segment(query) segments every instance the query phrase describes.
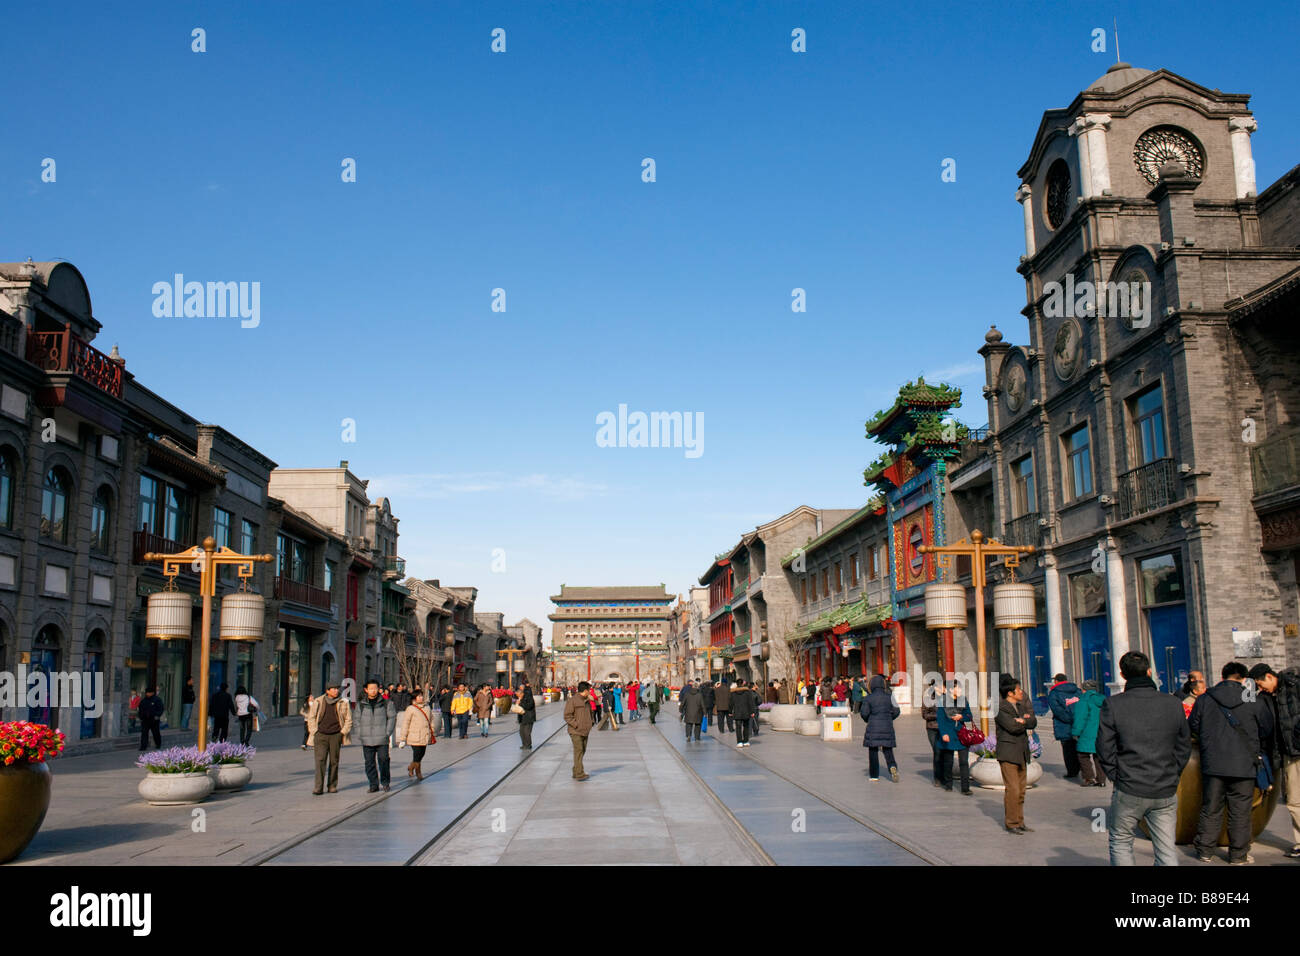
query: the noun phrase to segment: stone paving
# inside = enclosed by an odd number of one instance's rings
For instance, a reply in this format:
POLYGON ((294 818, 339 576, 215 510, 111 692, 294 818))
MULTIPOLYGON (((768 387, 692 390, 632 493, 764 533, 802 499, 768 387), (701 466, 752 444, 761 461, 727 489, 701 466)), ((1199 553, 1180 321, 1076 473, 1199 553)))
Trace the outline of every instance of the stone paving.
MULTIPOLYGON (((912 714, 894 722, 899 745, 895 752, 902 780, 894 784, 885 772, 877 783, 867 781, 867 753, 861 744, 863 721, 854 717, 855 741, 833 742, 765 729, 741 752, 750 763, 774 772, 906 848, 936 862, 960 865, 1108 865, 1107 832, 1092 828, 1097 807, 1109 813, 1112 788, 1085 788, 1065 779, 1059 744, 1053 740, 1050 721, 1041 722, 1039 734, 1044 743, 1044 777, 1026 795, 1025 820, 1034 832, 1017 836, 1004 831, 1002 792, 974 787, 973 797, 932 787, 931 754, 922 718, 912 714)), ((1281 805, 1251 850, 1258 864, 1299 865, 1282 854, 1292 845, 1290 817, 1281 805)), ((1134 842, 1137 865, 1149 865, 1154 861, 1150 841, 1140 837, 1134 842)), ((1226 866, 1226 847, 1214 864, 1198 864, 1191 847, 1179 847, 1189 866, 1226 866)), ((725 735, 726 744, 734 749, 734 735, 725 735)), ((709 734, 718 740, 717 729, 711 726, 709 734)))
POLYGON ((590 865, 755 865, 769 862, 699 781, 682 765, 647 718, 623 726, 618 732, 593 730, 584 763, 590 778, 581 782, 571 779, 572 751, 568 734, 562 730, 482 802, 480 809, 417 861, 419 865, 441 866, 506 864, 521 865, 575 864, 590 865))
MULTIPOLYGON (((52 762, 53 788, 51 806, 40 832, 23 854, 9 865, 170 865, 193 862, 202 865, 247 865, 316 831, 398 796, 410 784, 403 770, 409 760, 407 748, 392 750, 393 791, 368 795, 359 742, 343 748, 338 793, 313 797, 314 759, 311 751, 301 751, 302 725, 276 726, 254 736, 253 781, 243 792, 214 794, 196 806, 156 807, 146 804, 135 789, 144 772, 134 767, 135 752, 118 751, 60 758, 52 762), (193 829, 200 818, 205 828, 201 833, 193 829)), ((498 742, 517 760, 522 753, 504 737, 518 740, 514 717, 494 719, 490 738, 479 737, 473 721, 466 741, 439 737, 424 759, 425 787, 439 788, 428 775, 498 742)), ((538 717, 560 713, 560 703, 541 706, 538 717)))

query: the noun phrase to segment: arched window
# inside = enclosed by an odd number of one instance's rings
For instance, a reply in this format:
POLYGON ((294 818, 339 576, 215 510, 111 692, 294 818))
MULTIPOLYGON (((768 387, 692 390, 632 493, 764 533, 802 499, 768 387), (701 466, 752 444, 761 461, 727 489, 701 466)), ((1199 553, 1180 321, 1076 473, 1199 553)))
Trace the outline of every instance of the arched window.
POLYGON ((65 470, 56 466, 47 472, 42 491, 41 524, 40 532, 42 536, 50 537, 65 544, 68 539, 68 501, 71 488, 71 482, 65 470))
POLYGON ((11 447, 0 447, 0 527, 8 530, 13 528, 13 520, 15 487, 18 474, 18 462, 17 455, 11 447))
POLYGON ((91 531, 91 547, 102 552, 110 551, 111 531, 112 497, 111 489, 107 485, 99 487, 95 495, 92 506, 91 531))

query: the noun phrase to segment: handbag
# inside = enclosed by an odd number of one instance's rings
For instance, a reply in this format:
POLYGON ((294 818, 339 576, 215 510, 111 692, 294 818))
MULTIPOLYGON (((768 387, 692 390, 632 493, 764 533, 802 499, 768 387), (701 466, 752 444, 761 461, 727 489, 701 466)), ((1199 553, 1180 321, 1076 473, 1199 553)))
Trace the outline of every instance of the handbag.
POLYGON ((516 703, 511 705, 509 712, 518 715, 522 715, 525 711, 521 705, 516 703))
POLYGON ((958 729, 957 735, 959 742, 964 746, 968 748, 979 745, 985 741, 985 734, 979 729, 975 727, 968 727, 964 726, 958 729))

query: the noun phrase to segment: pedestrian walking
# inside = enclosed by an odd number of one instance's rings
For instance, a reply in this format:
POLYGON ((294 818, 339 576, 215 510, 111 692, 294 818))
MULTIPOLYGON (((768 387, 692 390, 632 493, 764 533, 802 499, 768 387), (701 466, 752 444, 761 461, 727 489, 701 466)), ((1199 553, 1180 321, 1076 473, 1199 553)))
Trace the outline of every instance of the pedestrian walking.
POLYGON ((423 781, 421 765, 427 747, 436 744, 432 711, 426 705, 424 692, 417 688, 414 695, 407 694, 412 701, 402 712, 395 729, 399 745, 409 745, 411 749, 411 759, 407 768, 409 778, 413 776, 418 780, 423 781))
MULTIPOLYGON (((408 690, 403 682, 399 681, 390 699, 393 701, 396 713, 400 715, 404 713, 414 699, 412 691, 408 690)), ((403 745, 401 739, 396 739, 396 748, 400 749, 403 745)))
POLYGON ((700 687, 700 691, 704 710, 702 722, 704 731, 707 731, 710 720, 713 716, 716 705, 716 690, 713 680, 705 680, 700 687))
POLYGON ((647 703, 649 715, 649 720, 651 725, 655 725, 661 702, 661 696, 659 686, 653 680, 647 683, 647 703))
POLYGON ((209 704, 209 715, 213 722, 212 741, 217 742, 227 741, 229 718, 235 715, 234 701, 228 691, 228 684, 221 683, 217 692, 211 696, 209 704))
POLYGON ((1260 663, 1251 668, 1249 675, 1262 693, 1260 699, 1268 704, 1273 723, 1272 745, 1269 754, 1275 757, 1275 770, 1279 764, 1284 797, 1293 826, 1293 846, 1285 855, 1291 859, 1300 858, 1300 729, 1300 672, 1293 668, 1275 672, 1267 665, 1260 663))
POLYGON ((473 697, 469 694, 465 684, 459 683, 450 703, 450 711, 456 720, 460 740, 467 739, 469 719, 475 705, 473 697))
POLYGON ((196 695, 193 677, 187 677, 182 690, 182 710, 181 729, 185 730, 189 730, 189 724, 196 701, 196 695))
POLYGON ((1125 682, 1124 691, 1105 700, 1100 709, 1096 757, 1114 785, 1108 822, 1109 861, 1111 866, 1132 866, 1135 828, 1144 821, 1155 851, 1155 866, 1177 866, 1180 858, 1175 846, 1178 783, 1191 751, 1190 729, 1177 697, 1159 692, 1151 673, 1150 659, 1141 652, 1129 651, 1120 658, 1120 672, 1125 682))
POLYGON ((155 748, 161 748, 161 738, 160 734, 161 720, 165 710, 165 705, 161 698, 157 695, 155 687, 151 686, 145 688, 144 696, 140 700, 137 707, 137 714, 141 730, 139 752, 144 753, 148 748, 148 738, 152 735, 155 748))
POLYGON ((692 734, 696 742, 701 741, 701 724, 705 714, 703 694, 697 684, 687 684, 682 690, 679 696, 679 709, 684 726, 687 743, 692 739, 692 734))
POLYGON ((517 714, 521 745, 520 749, 532 751, 532 730, 536 720, 536 705, 531 687, 526 679, 516 695, 515 702, 512 708, 517 714))
POLYGON ((299 711, 299 716, 303 718, 303 739, 300 749, 307 750, 311 734, 309 718, 315 698, 312 694, 309 693, 303 706, 299 711))
MULTIPOLYGON (((719 734, 735 730, 736 717, 732 711, 732 690, 727 681, 723 679, 714 692, 714 702, 719 734)), ((743 686, 738 682, 737 687, 743 686)))
POLYGON ((1255 862, 1251 853, 1251 809, 1253 794, 1263 772, 1262 754, 1273 731, 1271 716, 1254 691, 1248 697, 1242 684, 1249 672, 1243 663, 1230 660, 1221 670, 1222 681, 1197 699, 1189 719, 1189 728, 1199 747, 1202 782, 1202 805, 1195 842, 1198 861, 1211 862, 1222 826, 1226 803, 1230 865, 1242 865, 1255 862))
POLYGON ((863 746, 869 748, 869 779, 873 782, 878 781, 880 753, 882 749, 891 778, 897 783, 900 779, 894 752, 896 737, 893 722, 902 712, 893 701, 892 694, 883 675, 873 675, 869 685, 869 692, 860 705, 860 713, 866 723, 863 746))
POLYGON ((995 717, 996 733, 996 756, 1005 786, 1004 801, 1004 826, 1007 831, 1018 835, 1033 831, 1024 822, 1024 805, 1028 766, 1031 761, 1028 733, 1038 725, 1032 708, 1024 708, 1025 695, 1019 681, 1010 675, 1003 675, 1000 680, 1000 705, 995 717))
POLYGON ((363 750, 364 766, 370 793, 390 790, 390 766, 389 741, 396 728, 396 710, 392 701, 382 696, 379 682, 372 678, 365 685, 365 695, 359 703, 356 718, 357 727, 363 750))
POLYGON ((489 736, 490 728, 490 718, 494 703, 494 697, 489 687, 485 684, 479 689, 474 698, 475 712, 478 720, 480 736, 485 737, 489 736))
POLYGON ((634 681, 627 686, 627 693, 626 702, 629 722, 636 721, 639 717, 639 682, 634 681))
POLYGON ((259 708, 256 700, 242 685, 237 687, 233 702, 235 715, 238 719, 240 731, 240 743, 244 745, 250 744, 254 729, 254 725, 259 708))
POLYGON ((453 726, 454 716, 452 710, 452 704, 455 692, 449 685, 443 685, 439 693, 438 704, 443 722, 443 732, 445 738, 451 738, 453 734, 453 726))
POLYGON ((625 703, 625 692, 623 687, 619 684, 615 684, 611 691, 613 707, 613 711, 616 723, 624 719, 625 703))
POLYGON ((1098 684, 1095 680, 1084 681, 1082 695, 1073 708, 1071 727, 1084 786, 1104 787, 1106 782, 1105 773, 1096 755, 1096 744, 1101 709, 1106 699, 1100 693, 1098 684))
POLYGON ((947 792, 952 792, 954 783, 953 760, 956 759, 959 769, 960 789, 962 794, 971 795, 968 747, 961 741, 960 732, 967 724, 973 723, 973 716, 967 699, 962 695, 960 681, 954 680, 950 689, 937 701, 936 718, 938 733, 938 746, 941 758, 941 785, 947 792))
POLYGON ((586 773, 583 762, 592 725, 592 712, 588 698, 591 685, 583 680, 577 686, 577 694, 565 702, 563 715, 571 741, 573 752, 572 776, 574 780, 585 781, 590 775, 586 773))
POLYGON ((321 795, 328 785, 328 793, 337 793, 341 746, 351 744, 352 712, 347 700, 340 697, 339 683, 330 683, 324 695, 314 700, 308 716, 309 741, 314 748, 315 776, 313 795, 321 795))
POLYGON ((1047 693, 1047 703, 1053 717, 1053 735, 1061 747, 1066 770, 1065 779, 1076 779, 1081 771, 1072 725, 1074 718, 1073 707, 1083 695, 1082 690, 1063 673, 1059 673, 1053 678, 1054 682, 1047 693))
MULTIPOLYGON (((758 700, 744 679, 739 679, 736 685, 736 689, 729 694, 731 713, 734 718, 734 728, 738 748, 748 747, 751 734, 751 720, 757 712, 758 700)), ((721 719, 718 724, 721 728, 721 719)))
MULTIPOLYGON (((938 719, 937 715, 940 698, 944 692, 939 686, 937 679, 932 677, 922 694, 921 716, 925 724, 927 736, 932 752, 932 768, 933 786, 940 789, 943 785, 943 762, 945 758, 940 747, 938 719)), ((860 706, 860 699, 855 687, 855 707, 860 706)))

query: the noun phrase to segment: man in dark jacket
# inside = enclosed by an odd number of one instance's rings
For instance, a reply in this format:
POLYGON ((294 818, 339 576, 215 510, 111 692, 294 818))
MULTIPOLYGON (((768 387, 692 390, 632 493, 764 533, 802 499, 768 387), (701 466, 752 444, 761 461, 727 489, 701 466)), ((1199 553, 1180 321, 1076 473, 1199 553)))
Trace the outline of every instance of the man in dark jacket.
POLYGON ((563 716, 572 743, 573 755, 572 775, 574 780, 583 781, 591 776, 585 772, 583 762, 592 725, 592 709, 589 703, 590 683, 581 680, 576 688, 576 692, 565 701, 563 716))
POLYGON ((1210 863, 1222 827, 1225 801, 1227 806, 1230 866, 1254 862, 1249 852, 1251 837, 1251 806, 1260 754, 1265 751, 1273 729, 1268 708, 1256 699, 1248 699, 1242 684, 1249 672, 1243 663, 1231 660, 1221 670, 1222 681, 1197 699, 1189 718, 1189 727, 1199 746, 1202 781, 1202 805, 1195 842, 1198 860, 1210 863))
POLYGON ((196 695, 193 677, 188 677, 182 689, 182 710, 181 729, 188 730, 190 720, 196 700, 196 695))
POLYGON ((1066 770, 1065 779, 1076 779, 1080 772, 1080 762, 1078 758, 1076 740, 1072 734, 1072 707, 1083 695, 1079 687, 1068 679, 1064 673, 1057 673, 1047 696, 1047 704, 1053 716, 1053 730, 1054 736, 1061 746, 1066 770))
POLYGON ((1293 846, 1285 855, 1290 858, 1300 858, 1300 673, 1295 669, 1286 669, 1277 674, 1266 664, 1256 664, 1249 672, 1261 692, 1260 699, 1269 704, 1274 723, 1271 748, 1281 766, 1281 783, 1284 789, 1283 795, 1291 818, 1293 830, 1293 846))
POLYGON ((228 684, 222 683, 219 688, 218 692, 212 695, 209 702, 209 715, 213 722, 213 728, 212 741, 217 742, 226 741, 228 733, 229 718, 237 714, 232 697, 228 692, 228 684))
POLYGON ((1027 779, 1027 768, 1031 759, 1028 732, 1037 726, 1037 719, 1032 709, 1024 707, 1025 695, 1019 681, 1010 675, 1003 674, 1000 680, 1001 701, 995 718, 996 732, 996 756, 1005 786, 1004 801, 1004 825, 1008 832, 1019 834, 1033 831, 1024 822, 1024 802, 1027 779))
POLYGON ((532 689, 529 683, 525 680, 520 690, 519 704, 523 709, 523 713, 518 715, 519 730, 521 741, 520 749, 532 750, 531 735, 536 718, 536 705, 532 689))
POLYGON ((146 690, 137 707, 137 714, 141 729, 140 752, 144 754, 148 745, 148 737, 152 734, 155 748, 161 748, 160 721, 165 709, 163 701, 156 693, 156 689, 150 685, 146 690))
POLYGON ((717 716, 718 729, 720 733, 734 729, 735 718, 732 713, 732 693, 728 682, 725 678, 719 682, 714 694, 714 700, 717 716))
POLYGON ((1109 853, 1111 866, 1134 866, 1133 844, 1135 826, 1144 820, 1153 843, 1156 866, 1178 866, 1179 855, 1175 848, 1178 781, 1191 753, 1190 731, 1179 698, 1159 691, 1152 676, 1149 657, 1133 650, 1120 657, 1120 673, 1126 682, 1124 692, 1107 699, 1102 705, 1095 754, 1114 785, 1108 824, 1109 853))
POLYGON ((704 682, 700 688, 701 695, 704 709, 704 715, 707 717, 713 714, 716 702, 715 688, 713 682, 710 680, 704 682))
POLYGON ((442 717, 444 730, 444 738, 452 737, 453 717, 451 709, 453 699, 455 695, 454 690, 447 685, 443 685, 438 695, 438 703, 442 717))
POLYGON ((396 709, 391 699, 386 699, 381 695, 379 682, 372 678, 365 684, 365 694, 358 705, 354 721, 363 747, 365 773, 369 782, 369 793, 379 792, 381 786, 384 791, 390 791, 390 759, 388 741, 394 732, 396 724, 396 709))
POLYGON ((749 747, 751 720, 757 712, 758 701, 754 692, 750 690, 745 680, 738 680, 736 690, 730 694, 730 701, 731 711, 734 716, 734 727, 738 748, 749 747))
POLYGON ((692 739, 693 732, 695 742, 701 740, 701 723, 705 714, 704 699, 699 687, 695 684, 688 684, 681 692, 679 696, 679 708, 685 728, 686 738, 688 742, 692 739))

